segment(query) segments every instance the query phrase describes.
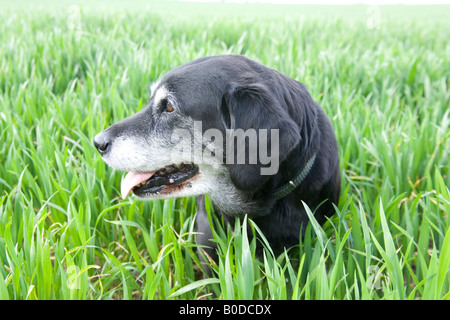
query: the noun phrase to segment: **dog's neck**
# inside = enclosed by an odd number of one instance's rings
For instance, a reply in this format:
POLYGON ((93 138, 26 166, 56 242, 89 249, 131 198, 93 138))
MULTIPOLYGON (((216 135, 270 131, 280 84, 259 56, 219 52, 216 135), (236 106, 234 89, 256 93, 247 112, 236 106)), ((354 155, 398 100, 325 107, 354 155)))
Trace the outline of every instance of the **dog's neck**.
POLYGON ((280 165, 283 167, 280 171, 279 178, 275 180, 274 190, 272 195, 277 201, 287 197, 302 184, 310 172, 316 162, 316 158, 319 151, 316 146, 320 144, 320 133, 318 125, 317 126, 319 114, 318 110, 311 105, 308 104, 309 112, 304 112, 297 121, 300 127, 300 133, 301 139, 297 145, 280 165))
POLYGON ((316 158, 316 154, 314 153, 300 170, 298 170, 297 174, 290 179, 288 183, 286 183, 280 187, 277 188, 272 194, 275 199, 279 200, 287 196, 301 184, 309 173, 311 169, 314 164, 316 158))

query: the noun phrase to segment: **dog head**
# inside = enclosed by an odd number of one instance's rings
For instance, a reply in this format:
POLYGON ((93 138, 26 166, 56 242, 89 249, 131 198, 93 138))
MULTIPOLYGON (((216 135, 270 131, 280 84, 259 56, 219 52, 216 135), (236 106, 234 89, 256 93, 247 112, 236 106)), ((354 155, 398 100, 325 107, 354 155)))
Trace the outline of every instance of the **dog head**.
POLYGON ((112 125, 94 138, 94 143, 106 163, 113 168, 129 172, 122 182, 122 198, 126 197, 131 190, 138 198, 155 199, 209 194, 212 198, 229 207, 234 202, 243 203, 247 199, 277 173, 279 164, 300 141, 299 127, 289 114, 280 93, 283 89, 281 74, 244 57, 227 55, 202 58, 185 64, 170 71, 152 86, 151 98, 144 108, 135 114, 112 125))

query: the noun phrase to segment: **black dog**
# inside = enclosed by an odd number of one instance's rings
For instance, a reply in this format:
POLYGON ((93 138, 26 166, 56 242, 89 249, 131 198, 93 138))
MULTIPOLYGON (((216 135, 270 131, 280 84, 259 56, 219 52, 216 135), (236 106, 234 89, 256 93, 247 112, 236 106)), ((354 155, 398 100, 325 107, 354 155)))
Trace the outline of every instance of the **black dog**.
MULTIPOLYGON (((113 168, 129 172, 122 182, 122 198, 126 197, 131 190, 138 198, 153 199, 190 196, 197 196, 198 214, 197 219, 198 243, 214 247, 204 204, 204 194, 208 194, 216 212, 229 222, 246 214, 258 225, 276 253, 297 244, 303 228, 307 225, 308 217, 302 204, 303 200, 315 214, 316 219, 321 223, 325 221, 325 217, 334 213, 333 203, 337 204, 340 191, 340 173, 337 144, 331 123, 323 111, 311 97, 304 85, 274 70, 241 56, 224 55, 201 58, 175 68, 152 86, 152 95, 149 102, 141 111, 113 125, 95 137, 94 143, 106 163, 113 168)), ((210 249, 209 254, 214 257, 215 250, 210 249)))

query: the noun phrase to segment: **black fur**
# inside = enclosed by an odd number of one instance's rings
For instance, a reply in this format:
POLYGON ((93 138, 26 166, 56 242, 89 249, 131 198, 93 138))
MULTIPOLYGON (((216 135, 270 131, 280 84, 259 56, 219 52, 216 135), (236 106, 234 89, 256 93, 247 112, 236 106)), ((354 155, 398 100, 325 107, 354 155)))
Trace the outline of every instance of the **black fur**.
MULTIPOLYGON (((246 213, 256 222, 276 253, 299 243, 299 238, 308 222, 308 217, 302 204, 303 200, 315 214, 316 219, 323 224, 325 217, 334 213, 333 203, 338 204, 340 189, 340 174, 337 143, 331 123, 324 112, 312 98, 303 84, 247 58, 233 55, 224 55, 197 59, 172 70, 162 78, 160 84, 165 86, 176 98, 178 104, 178 118, 185 116, 201 122, 203 132, 213 127, 224 132, 228 129, 279 129, 279 171, 273 175, 260 175, 260 168, 266 166, 258 160, 257 164, 224 164, 229 172, 231 181, 241 194, 245 194, 247 210, 230 215, 226 206, 217 206, 212 198, 215 212, 223 216, 226 221, 232 222, 235 216, 243 217, 246 213), (313 166, 302 183, 286 197, 276 200, 273 194, 276 189, 286 184, 298 174, 315 153, 316 157, 313 166)), ((153 131, 161 130, 161 126, 173 129, 178 125, 174 120, 157 121, 157 108, 148 107, 132 117, 123 120, 105 132, 116 135, 124 130, 130 131, 130 122, 134 121, 133 132, 144 130, 149 134, 153 131)), ((204 205, 204 197, 200 195, 197 199, 198 210, 197 227, 202 234, 197 237, 197 243, 214 247, 214 242, 209 241, 212 237, 204 205)), ((212 249, 207 251, 213 258, 216 252, 212 249)), ((105 137, 99 135, 96 140, 104 142, 105 137)), ((102 149, 102 155, 107 149, 102 149)))
MULTIPOLYGON (((335 135, 331 124, 324 112, 312 98, 303 84, 242 56, 219 56, 199 59, 187 65, 186 69, 194 69, 198 78, 202 78, 215 83, 217 90, 205 92, 202 96, 213 95, 219 108, 215 113, 205 116, 216 118, 212 122, 217 129, 223 122, 233 128, 280 129, 280 165, 279 172, 273 176, 260 176, 259 171, 261 165, 241 164, 228 165, 232 181, 242 192, 250 195, 251 199, 257 203, 251 212, 242 212, 242 215, 249 214, 262 231, 276 253, 299 243, 299 236, 308 223, 308 217, 302 204, 303 200, 315 214, 315 218, 322 224, 326 217, 334 213, 333 203, 337 205, 340 191, 340 174, 338 152, 335 135), (276 201, 272 195, 275 189, 287 183, 302 169, 313 154, 317 154, 313 167, 301 185, 286 197, 276 201)), ((212 238, 201 196, 198 200, 199 208, 198 231, 205 233, 196 240, 201 244, 215 245, 206 239, 212 238)), ((225 209, 214 206, 216 212, 224 216, 226 221, 232 222, 233 218, 228 216, 225 209)), ((190 77, 183 66, 173 72, 184 78, 190 77)), ((197 119, 205 119, 204 115, 197 119)), ((214 256, 213 251, 208 252, 214 256)))

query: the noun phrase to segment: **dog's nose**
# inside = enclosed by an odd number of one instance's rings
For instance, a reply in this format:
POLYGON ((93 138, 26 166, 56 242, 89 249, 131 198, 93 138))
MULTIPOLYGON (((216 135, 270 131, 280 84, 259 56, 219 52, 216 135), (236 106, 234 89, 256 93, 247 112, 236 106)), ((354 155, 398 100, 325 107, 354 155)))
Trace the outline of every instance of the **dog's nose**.
POLYGON ((110 141, 108 137, 108 134, 104 132, 101 132, 94 137, 94 144, 100 154, 103 155, 108 151, 108 148, 110 144, 110 141))

